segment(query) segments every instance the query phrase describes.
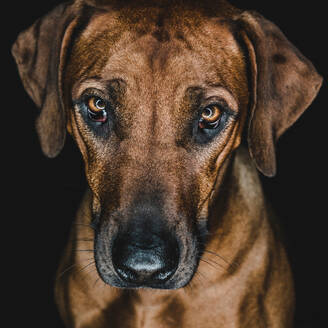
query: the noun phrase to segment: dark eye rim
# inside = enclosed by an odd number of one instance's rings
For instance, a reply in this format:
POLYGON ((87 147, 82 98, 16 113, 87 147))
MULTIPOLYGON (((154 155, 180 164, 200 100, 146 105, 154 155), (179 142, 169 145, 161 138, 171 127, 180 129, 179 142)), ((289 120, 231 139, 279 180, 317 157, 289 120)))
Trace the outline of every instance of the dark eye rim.
POLYGON ((193 137, 196 143, 200 145, 206 145, 208 144, 229 127, 231 122, 238 120, 239 115, 239 111, 231 109, 225 101, 220 99, 213 99, 199 106, 197 119, 194 124, 193 133, 193 137), (202 122, 202 113, 204 109, 211 106, 218 106, 221 110, 221 114, 218 119, 214 122, 205 124, 205 121, 203 126, 200 126, 200 122, 202 122))
POLYGON ((111 99, 101 90, 94 88, 86 88, 79 97, 75 99, 73 97, 72 102, 73 106, 78 109, 81 113, 85 120, 91 123, 95 123, 97 126, 102 125, 107 122, 112 112, 113 107, 111 99), (105 107, 103 110, 95 111, 92 110, 89 105, 90 101, 93 97, 97 100, 95 101, 100 100, 104 103, 105 107))

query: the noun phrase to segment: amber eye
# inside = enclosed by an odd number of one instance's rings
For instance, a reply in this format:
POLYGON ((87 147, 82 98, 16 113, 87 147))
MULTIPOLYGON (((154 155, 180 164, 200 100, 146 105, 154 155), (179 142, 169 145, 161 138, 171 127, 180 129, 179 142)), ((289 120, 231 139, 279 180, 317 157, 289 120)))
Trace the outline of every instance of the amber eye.
POLYGON ((201 117, 199 121, 199 127, 202 129, 206 128, 207 129, 213 129, 217 127, 220 122, 220 118, 222 113, 222 111, 218 105, 212 105, 204 108, 201 114, 201 117))
POLYGON ((88 115, 90 119, 94 121, 103 123, 106 122, 107 118, 107 113, 106 108, 107 106, 106 101, 99 97, 90 97, 87 102, 88 111, 88 115))

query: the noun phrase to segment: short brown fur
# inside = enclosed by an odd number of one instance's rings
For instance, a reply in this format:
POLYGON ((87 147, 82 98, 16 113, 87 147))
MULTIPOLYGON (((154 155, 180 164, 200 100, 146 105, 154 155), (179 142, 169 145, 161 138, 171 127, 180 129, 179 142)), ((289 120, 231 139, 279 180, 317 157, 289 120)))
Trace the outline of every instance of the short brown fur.
POLYGON ((24 86, 41 111, 37 125, 43 151, 50 157, 56 156, 63 146, 65 138, 65 126, 76 142, 83 156, 89 186, 72 227, 70 238, 59 268, 56 283, 56 300, 61 315, 67 327, 185 328, 250 327, 292 328, 294 301, 293 282, 286 254, 263 195, 256 168, 269 177, 276 172, 274 145, 278 138, 312 102, 321 84, 321 79, 310 62, 295 49, 276 26, 255 12, 241 11, 222 1, 88 1, 78 0, 58 7, 21 34, 12 49, 24 86), (129 226, 146 235, 164 225, 179 243, 179 261, 175 273, 158 288, 127 288, 114 264, 114 242, 129 226), (213 138, 201 136, 197 123, 199 112, 214 98, 230 109, 225 124, 213 138), (82 102, 87 91, 111 103, 110 120, 104 125, 95 127, 83 110, 82 102), (241 139, 246 133, 248 137, 248 152, 241 139))

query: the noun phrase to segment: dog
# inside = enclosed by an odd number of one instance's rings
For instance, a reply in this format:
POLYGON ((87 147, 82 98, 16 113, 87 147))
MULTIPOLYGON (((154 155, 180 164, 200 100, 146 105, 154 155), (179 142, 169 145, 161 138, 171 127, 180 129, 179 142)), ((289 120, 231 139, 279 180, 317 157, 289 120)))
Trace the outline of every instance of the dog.
POLYGON ((41 111, 36 123, 42 149, 46 156, 55 157, 64 146, 66 131, 73 137, 83 157, 88 187, 71 229, 70 238, 62 258, 55 285, 56 302, 66 327, 184 328, 251 327, 293 327, 294 295, 292 275, 279 229, 262 191, 258 171, 270 178, 276 174, 275 142, 296 121, 317 95, 322 79, 313 66, 287 39, 277 26, 256 12, 237 9, 225 1, 76 0, 58 6, 19 35, 12 49, 24 87, 41 111))

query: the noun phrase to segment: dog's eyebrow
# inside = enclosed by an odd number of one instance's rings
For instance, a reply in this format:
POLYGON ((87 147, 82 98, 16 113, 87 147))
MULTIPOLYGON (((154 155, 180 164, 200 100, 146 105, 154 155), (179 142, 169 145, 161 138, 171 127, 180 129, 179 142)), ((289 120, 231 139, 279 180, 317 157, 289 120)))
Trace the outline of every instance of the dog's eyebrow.
POLYGON ((126 89, 126 86, 127 84, 123 79, 119 78, 116 78, 106 81, 105 82, 107 89, 109 92, 113 92, 113 91, 118 94, 123 95, 126 89))
POLYGON ((234 110, 232 111, 237 111, 238 109, 238 103, 237 99, 233 96, 233 93, 226 88, 223 87, 219 85, 214 85, 207 88, 206 87, 205 96, 206 98, 217 97, 219 97, 225 100, 230 109, 234 110))
POLYGON ((220 85, 211 85, 207 87, 199 86, 192 86, 187 88, 185 94, 191 102, 199 104, 201 103, 203 99, 206 99, 214 97, 219 97, 223 99, 224 99, 227 104, 233 111, 237 111, 238 109, 238 103, 235 98, 229 90, 225 88, 220 85))
POLYGON ((123 95, 126 89, 126 83, 123 79, 119 78, 115 78, 107 80, 104 80, 102 77, 98 76, 92 76, 79 81, 75 84, 72 90, 72 94, 73 98, 78 98, 82 94, 85 89, 89 88, 93 88, 100 89, 100 90, 112 93, 114 92, 118 95, 123 95))
POLYGON ((203 87, 199 86, 189 86, 185 91, 185 95, 189 97, 188 98, 199 101, 204 95, 205 89, 203 87))

